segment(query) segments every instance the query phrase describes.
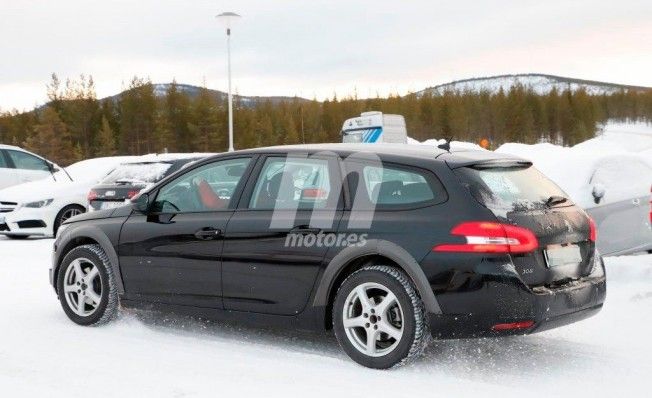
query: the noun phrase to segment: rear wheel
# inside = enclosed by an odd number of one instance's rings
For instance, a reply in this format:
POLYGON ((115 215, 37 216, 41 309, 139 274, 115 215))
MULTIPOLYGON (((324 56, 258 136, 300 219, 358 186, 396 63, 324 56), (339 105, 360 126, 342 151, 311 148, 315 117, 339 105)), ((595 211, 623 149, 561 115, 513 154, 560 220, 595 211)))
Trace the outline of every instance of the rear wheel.
POLYGON ((397 268, 386 266, 367 266, 351 274, 342 284, 338 291, 333 308, 333 326, 337 338, 341 346, 350 357, 361 365, 373 368, 384 369, 407 363, 420 355, 425 348, 430 337, 424 307, 409 277, 397 268))
POLYGON ((87 210, 83 207, 78 205, 70 205, 63 208, 56 216, 53 228, 53 233, 55 236, 61 224, 71 218, 83 213, 87 210))
POLYGON ((74 322, 80 325, 99 325, 110 321, 116 316, 118 308, 118 298, 114 275, 107 256, 99 245, 85 245, 74 248, 66 255, 58 272, 57 283, 57 290, 60 302, 66 315, 74 322))

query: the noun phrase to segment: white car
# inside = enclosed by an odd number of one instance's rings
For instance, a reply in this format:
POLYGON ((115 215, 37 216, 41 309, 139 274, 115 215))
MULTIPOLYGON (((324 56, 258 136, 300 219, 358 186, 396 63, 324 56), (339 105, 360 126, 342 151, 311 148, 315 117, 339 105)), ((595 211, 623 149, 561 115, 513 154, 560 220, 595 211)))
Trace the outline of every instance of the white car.
POLYGON ((54 237, 60 224, 73 216, 83 213, 87 210, 87 195, 91 187, 121 163, 129 162, 139 157, 122 157, 98 158, 78 162, 66 168, 55 173, 52 179, 26 183, 0 190, 0 234, 15 239, 27 238, 31 236, 54 237), (70 175, 68 179, 66 172, 70 175))
MULTIPOLYGON (((53 174, 60 169, 60 167, 40 156, 15 146, 4 145, 0 144, 0 189, 6 188, 23 183, 46 179, 54 179, 53 174)), ((65 175, 61 178, 67 179, 65 175)))

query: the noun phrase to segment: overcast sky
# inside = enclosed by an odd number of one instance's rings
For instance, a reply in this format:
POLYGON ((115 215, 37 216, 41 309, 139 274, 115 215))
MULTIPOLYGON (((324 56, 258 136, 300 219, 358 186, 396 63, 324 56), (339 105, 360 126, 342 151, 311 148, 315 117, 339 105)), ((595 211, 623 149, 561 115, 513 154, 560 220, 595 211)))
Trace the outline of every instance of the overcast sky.
POLYGON ((238 92, 247 95, 294 95, 322 99, 333 95, 344 96, 357 91, 359 97, 404 93, 457 79, 502 74, 536 72, 628 84, 652 86, 652 1, 615 0, 599 1, 546 0, 478 1, 408 1, 270 0, 204 1, 188 0, 72 1, 0 0, 0 109, 28 109, 45 101, 45 85, 53 71, 63 79, 85 73, 94 76, 99 98, 119 92, 132 76, 150 77, 153 82, 169 82, 174 78, 181 83, 201 85, 204 80, 209 88, 226 90, 226 54, 225 33, 213 16, 223 11, 235 11, 243 16, 232 35, 233 83, 238 92))

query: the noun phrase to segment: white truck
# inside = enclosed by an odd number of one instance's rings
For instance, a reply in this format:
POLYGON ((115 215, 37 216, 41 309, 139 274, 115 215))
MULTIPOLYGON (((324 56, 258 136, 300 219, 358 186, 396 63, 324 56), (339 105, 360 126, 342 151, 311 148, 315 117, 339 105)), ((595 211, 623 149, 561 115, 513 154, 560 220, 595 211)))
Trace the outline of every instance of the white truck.
POLYGON ((407 144, 407 133, 405 120, 402 115, 386 114, 376 111, 364 112, 358 117, 347 119, 342 126, 342 142, 347 143, 398 143, 407 144))

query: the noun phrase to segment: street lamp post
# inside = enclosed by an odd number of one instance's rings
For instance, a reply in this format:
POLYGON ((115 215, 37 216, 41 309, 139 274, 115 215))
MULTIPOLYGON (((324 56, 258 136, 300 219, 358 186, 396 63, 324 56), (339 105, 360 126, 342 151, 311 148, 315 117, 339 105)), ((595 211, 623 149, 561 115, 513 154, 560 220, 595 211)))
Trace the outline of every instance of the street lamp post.
POLYGON ((228 92, 228 105, 229 139, 229 147, 228 151, 230 152, 234 151, 233 138, 233 108, 232 101, 231 78, 231 70, 230 47, 231 27, 241 16, 232 12, 225 12, 217 15, 217 19, 226 27, 227 41, 227 48, 228 92))

